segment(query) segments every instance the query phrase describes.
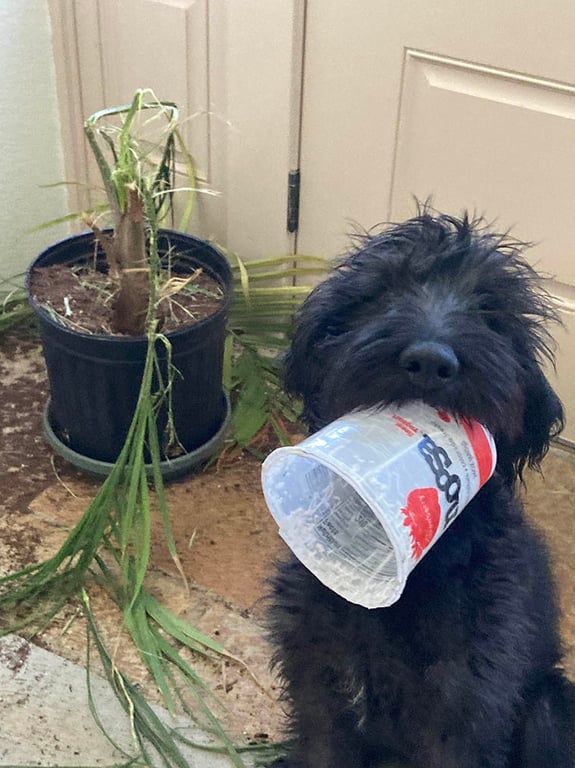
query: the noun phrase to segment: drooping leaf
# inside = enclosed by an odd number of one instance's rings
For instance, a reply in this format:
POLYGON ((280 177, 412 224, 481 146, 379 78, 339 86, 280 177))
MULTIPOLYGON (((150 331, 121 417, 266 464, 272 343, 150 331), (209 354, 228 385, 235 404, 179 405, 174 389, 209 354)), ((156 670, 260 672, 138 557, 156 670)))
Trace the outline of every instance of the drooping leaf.
POLYGON ((232 422, 233 437, 241 445, 248 445, 265 423, 269 414, 267 389, 261 373, 261 368, 257 354, 248 348, 244 348, 236 363, 235 372, 236 385, 239 385, 239 393, 234 403, 232 422))
POLYGON ((247 446, 267 422, 271 424, 281 443, 288 439, 277 417, 293 422, 301 409, 282 392, 281 356, 288 347, 294 316, 311 289, 307 282, 311 276, 320 277, 328 270, 329 263, 322 258, 306 256, 285 256, 254 261, 231 261, 235 277, 236 289, 230 311, 228 344, 226 350, 226 382, 233 395, 232 439, 241 445, 247 446), (302 285, 294 285, 293 280, 302 280, 302 285))

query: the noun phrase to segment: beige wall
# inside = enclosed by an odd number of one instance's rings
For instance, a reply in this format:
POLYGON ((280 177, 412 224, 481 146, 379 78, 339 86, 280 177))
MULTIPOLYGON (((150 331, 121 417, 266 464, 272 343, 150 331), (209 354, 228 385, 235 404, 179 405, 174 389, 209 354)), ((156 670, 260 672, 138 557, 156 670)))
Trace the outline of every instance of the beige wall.
POLYGON ((46 0, 1 0, 0 5, 0 71, 2 82, 0 93, 0 145, 2 176, 0 187, 0 278, 8 278, 24 271, 37 251, 64 233, 62 227, 36 233, 27 232, 31 227, 65 214, 67 210, 66 193, 63 188, 42 190, 39 186, 64 180, 62 152, 56 97, 50 26, 46 0))

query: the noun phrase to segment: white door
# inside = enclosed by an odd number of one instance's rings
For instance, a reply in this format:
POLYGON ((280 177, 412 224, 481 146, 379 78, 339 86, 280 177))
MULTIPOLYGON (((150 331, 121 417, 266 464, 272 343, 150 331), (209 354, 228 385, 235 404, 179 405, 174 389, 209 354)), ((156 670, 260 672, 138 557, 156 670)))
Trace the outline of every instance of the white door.
POLYGON ((561 303, 564 322, 570 333, 556 332, 560 347, 555 384, 568 410, 567 439, 575 441, 575 5, 574 0, 434 0, 308 0, 302 123, 299 252, 333 255, 343 252, 354 221, 367 228, 387 220, 400 220, 414 213, 413 195, 422 200, 432 195, 434 207, 456 215, 466 208, 479 213, 519 238, 538 244, 528 254, 539 269, 555 276, 550 288, 561 303))
MULTIPOLYGON (((288 175, 296 164, 299 132, 304 0, 49 0, 67 174, 68 180, 98 185, 99 176, 83 137, 83 120, 97 110, 130 102, 137 88, 152 88, 160 99, 177 102, 184 122, 184 136, 195 161, 201 189, 208 194, 198 195, 193 232, 213 239, 247 259, 294 252, 294 235, 286 230, 288 175)), ((92 201, 84 186, 70 186, 71 210, 83 210, 92 201)))

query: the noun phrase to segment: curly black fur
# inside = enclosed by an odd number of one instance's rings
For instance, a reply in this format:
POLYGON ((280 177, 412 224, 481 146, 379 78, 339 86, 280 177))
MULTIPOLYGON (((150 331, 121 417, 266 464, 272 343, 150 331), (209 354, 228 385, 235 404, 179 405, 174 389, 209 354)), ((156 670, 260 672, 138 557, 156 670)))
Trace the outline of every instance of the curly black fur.
POLYGON ((303 398, 306 418, 314 431, 352 409, 418 400, 485 423, 496 439, 499 463, 495 475, 414 570, 398 603, 372 611, 345 601, 325 587, 294 558, 280 566, 274 579, 270 621, 276 664, 285 685, 293 747, 284 763, 291 768, 372 768, 391 758, 418 768, 575 768, 575 689, 562 674, 557 602, 545 545, 527 522, 514 486, 526 465, 536 469, 564 422, 561 404, 541 371, 542 361, 553 358, 553 344, 544 324, 558 319, 536 273, 522 257, 523 244, 490 232, 481 220, 456 219, 423 209, 416 218, 365 237, 304 303, 286 364, 287 389, 303 398))

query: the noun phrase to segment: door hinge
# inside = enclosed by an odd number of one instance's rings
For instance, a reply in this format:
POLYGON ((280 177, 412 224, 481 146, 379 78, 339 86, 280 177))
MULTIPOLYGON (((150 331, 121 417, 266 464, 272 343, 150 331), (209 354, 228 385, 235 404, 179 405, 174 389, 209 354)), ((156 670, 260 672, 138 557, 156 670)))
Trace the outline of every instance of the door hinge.
POLYGON ((298 231, 299 221, 300 187, 300 170, 289 171, 288 180, 288 192, 287 215, 287 231, 291 233, 298 231))

